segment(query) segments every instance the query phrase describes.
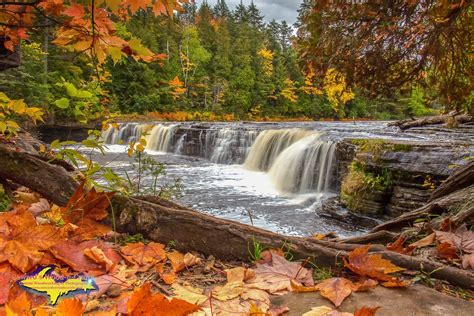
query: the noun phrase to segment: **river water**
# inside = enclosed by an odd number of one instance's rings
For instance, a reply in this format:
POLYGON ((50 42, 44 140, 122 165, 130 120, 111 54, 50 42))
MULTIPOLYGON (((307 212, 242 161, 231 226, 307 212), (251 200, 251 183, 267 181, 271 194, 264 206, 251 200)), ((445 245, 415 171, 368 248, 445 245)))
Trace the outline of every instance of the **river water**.
POLYGON ((350 236, 360 233, 363 229, 321 216, 321 205, 326 199, 336 195, 334 150, 336 142, 345 138, 371 138, 429 140, 429 136, 418 134, 400 134, 397 129, 386 127, 386 122, 325 123, 317 122, 296 123, 156 123, 152 124, 122 123, 118 131, 111 128, 102 135, 108 144, 106 155, 102 157, 95 155, 96 159, 113 168, 119 173, 130 172, 131 159, 125 154, 126 146, 118 144, 135 140, 142 135, 147 135, 147 153, 156 160, 165 164, 167 175, 164 182, 180 177, 184 188, 179 203, 208 214, 252 225, 288 235, 307 236, 317 233, 337 232, 338 236, 350 236))

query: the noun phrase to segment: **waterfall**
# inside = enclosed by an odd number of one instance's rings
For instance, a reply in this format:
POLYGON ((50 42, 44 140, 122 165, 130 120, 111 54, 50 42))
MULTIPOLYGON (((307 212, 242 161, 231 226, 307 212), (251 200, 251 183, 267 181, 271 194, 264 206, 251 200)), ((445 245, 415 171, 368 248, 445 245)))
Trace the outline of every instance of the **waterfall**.
POLYGON ((245 161, 244 166, 246 169, 256 171, 265 171, 269 170, 271 166, 280 153, 293 144, 301 139, 314 133, 315 132, 298 129, 284 129, 282 130, 267 130, 260 133, 252 146, 245 161))
POLYGON ((333 182, 333 161, 335 149, 335 145, 333 142, 321 141, 318 134, 314 134, 303 138, 287 148, 280 154, 271 167, 269 171, 269 175, 277 190, 283 193, 306 193, 315 192, 320 193, 329 191, 333 182))
POLYGON ((150 132, 148 136, 146 136, 147 144, 146 148, 150 150, 164 152, 170 152, 172 146, 172 142, 175 131, 177 127, 176 125, 168 125, 170 126, 160 124, 153 127, 150 132))
POLYGON ((248 151, 255 139, 257 132, 255 131, 244 131, 235 129, 225 128, 220 130, 210 138, 206 138, 206 148, 212 148, 211 155, 207 158, 214 163, 224 163, 228 164, 235 163, 242 163, 246 156, 248 151))
POLYGON ((125 144, 136 141, 140 138, 140 136, 150 129, 150 125, 146 124, 130 123, 123 124, 119 124, 119 128, 117 129, 111 126, 105 131, 103 131, 101 136, 103 140, 106 144, 118 144, 121 142, 125 144))

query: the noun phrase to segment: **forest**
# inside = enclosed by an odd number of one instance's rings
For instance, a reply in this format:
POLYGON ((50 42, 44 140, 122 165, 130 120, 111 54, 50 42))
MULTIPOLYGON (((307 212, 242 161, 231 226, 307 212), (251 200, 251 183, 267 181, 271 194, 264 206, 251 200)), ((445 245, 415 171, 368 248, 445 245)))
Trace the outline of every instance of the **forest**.
MULTIPOLYGON (((157 53, 152 63, 130 56, 124 57, 125 53, 116 51, 98 65, 91 67, 89 57, 79 52, 88 48, 80 41, 74 47, 65 49, 60 39, 54 39, 54 26, 39 29, 26 39, 21 48, 24 62, 17 68, 0 73, 0 82, 3 92, 13 99, 22 98, 27 104, 41 108, 52 117, 64 118, 95 119, 103 112, 119 112, 125 114, 155 112, 159 113, 176 112, 197 113, 196 118, 208 118, 213 113, 229 119, 250 119, 276 117, 317 119, 326 118, 349 118, 390 119, 441 113, 446 107, 446 97, 437 93, 436 65, 431 63, 423 66, 423 73, 434 73, 420 81, 412 78, 399 85, 392 84, 387 94, 384 89, 370 89, 358 78, 345 78, 349 72, 337 63, 353 63, 333 51, 315 54, 327 58, 335 56, 334 68, 320 68, 319 65, 329 65, 325 60, 312 60, 313 52, 305 52, 311 42, 317 40, 316 34, 306 31, 317 18, 309 1, 302 3, 296 28, 283 21, 265 22, 264 15, 255 4, 241 4, 230 10, 225 0, 213 6, 205 2, 185 4, 173 17, 157 16, 150 10, 141 10, 126 20, 115 22, 117 35, 157 53), (70 84, 89 97, 67 102, 63 95, 70 84)), ((457 81, 462 83, 457 89, 464 91, 456 106, 460 109, 472 109, 473 95, 462 87, 472 81, 472 61, 464 66, 457 81)), ((321 32, 321 36, 332 37, 332 34, 321 32)), ((372 83, 383 80, 375 78, 372 83)), ((359 75, 367 78, 369 74, 359 75)))
POLYGON ((224 315, 275 316, 472 315, 474 297, 474 4, 468 0, 302 1, 84 0, 0 0, 0 316, 224 315), (280 17, 293 17, 294 25, 280 17))

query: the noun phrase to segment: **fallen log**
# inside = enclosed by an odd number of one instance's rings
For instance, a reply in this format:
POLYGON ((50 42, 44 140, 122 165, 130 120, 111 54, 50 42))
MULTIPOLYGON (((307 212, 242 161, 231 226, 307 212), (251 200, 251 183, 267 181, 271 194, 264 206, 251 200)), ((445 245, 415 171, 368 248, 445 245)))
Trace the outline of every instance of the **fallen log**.
POLYGON ((374 233, 380 231, 400 232, 403 228, 411 226, 416 219, 423 218, 428 218, 430 215, 435 214, 440 215, 457 209, 462 204, 466 203, 466 198, 474 196, 474 184, 464 189, 456 191, 448 195, 435 200, 416 210, 405 213, 398 217, 381 224, 372 229, 369 233, 374 233))
POLYGON ((435 125, 448 123, 452 119, 457 124, 461 124, 471 122, 473 121, 473 117, 468 114, 462 114, 455 112, 446 115, 432 116, 424 117, 417 119, 410 119, 389 123, 388 126, 394 126, 398 127, 402 130, 404 130, 416 127, 420 127, 430 125, 435 125))
MULTIPOLYGON (((115 196, 112 200, 112 211, 116 220, 115 225, 119 231, 134 234, 139 233, 151 240, 163 243, 173 242, 176 249, 183 251, 197 251, 207 255, 211 254, 217 257, 245 261, 249 261, 249 252, 253 251, 252 246, 256 241, 265 247, 279 248, 287 246, 296 259, 307 259, 319 266, 335 266, 341 263, 343 257, 347 255, 347 251, 354 249, 360 245, 338 243, 298 237, 285 236, 236 222, 217 218, 187 209, 182 209, 175 204, 171 207, 145 201, 140 199, 115 196)), ((418 270, 430 273, 434 277, 468 288, 474 287, 474 272, 447 266, 433 261, 411 257, 386 250, 380 246, 374 246, 369 251, 379 253, 385 258, 402 267, 412 270, 418 270)))
POLYGON ((440 198, 458 190, 463 189, 469 186, 474 184, 474 160, 458 169, 449 177, 436 189, 432 193, 429 200, 430 201, 440 198))
POLYGON ((66 171, 63 167, 46 162, 37 156, 26 152, 5 146, 0 146, 0 178, 25 186, 42 195, 49 200, 60 206, 65 206, 79 184, 74 178, 72 174, 66 171))

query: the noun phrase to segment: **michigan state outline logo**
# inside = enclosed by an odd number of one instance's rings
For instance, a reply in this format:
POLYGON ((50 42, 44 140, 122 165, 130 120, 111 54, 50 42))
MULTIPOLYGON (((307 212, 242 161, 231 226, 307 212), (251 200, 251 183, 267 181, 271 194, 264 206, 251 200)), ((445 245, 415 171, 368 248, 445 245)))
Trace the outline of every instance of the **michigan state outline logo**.
POLYGON ((57 305, 59 298, 72 297, 81 294, 88 294, 93 291, 97 291, 98 287, 93 277, 81 273, 70 276, 63 276, 53 273, 56 267, 57 266, 52 265, 40 267, 32 272, 27 274, 16 282, 20 288, 32 294, 43 296, 47 298, 50 305, 57 305))

